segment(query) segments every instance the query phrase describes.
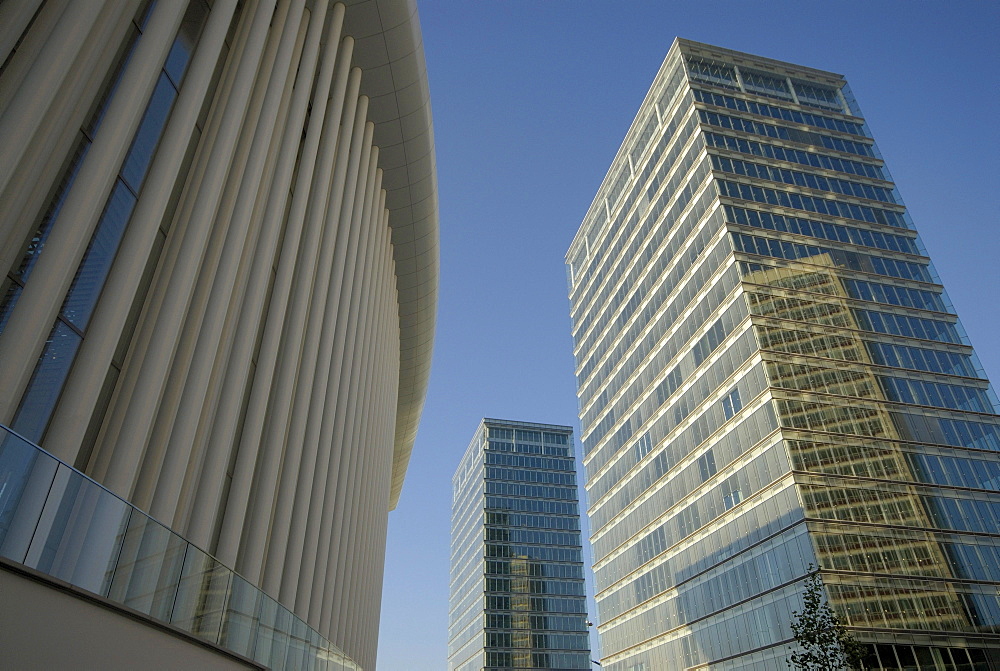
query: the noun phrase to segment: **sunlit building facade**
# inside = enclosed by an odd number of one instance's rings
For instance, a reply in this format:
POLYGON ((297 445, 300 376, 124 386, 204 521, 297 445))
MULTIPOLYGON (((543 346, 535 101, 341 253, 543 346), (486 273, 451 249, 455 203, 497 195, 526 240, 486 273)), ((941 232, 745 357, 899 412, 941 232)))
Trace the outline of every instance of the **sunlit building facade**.
POLYGON ((11 668, 141 668, 152 651, 182 668, 375 668, 388 512, 397 504, 425 397, 433 341, 438 269, 436 181, 429 93, 417 9, 411 0, 133 0, 123 1, 9 0, 0 4, 0 524, 0 647, 11 668), (69 610, 80 611, 79 626, 56 626, 69 610), (103 624, 87 635, 83 621, 103 624))
POLYGON ((509 669, 587 671, 591 665, 572 427, 491 419, 482 420, 453 477, 449 651, 449 671, 491 671, 509 669))
POLYGON ((867 645, 867 669, 1000 669, 1000 424, 997 401, 924 249, 846 82, 839 75, 678 39, 672 46, 567 255, 603 669, 610 671, 659 671, 673 668, 784 670, 793 640, 789 624, 802 605, 803 579, 812 564, 821 570, 829 600, 856 638, 867 645))

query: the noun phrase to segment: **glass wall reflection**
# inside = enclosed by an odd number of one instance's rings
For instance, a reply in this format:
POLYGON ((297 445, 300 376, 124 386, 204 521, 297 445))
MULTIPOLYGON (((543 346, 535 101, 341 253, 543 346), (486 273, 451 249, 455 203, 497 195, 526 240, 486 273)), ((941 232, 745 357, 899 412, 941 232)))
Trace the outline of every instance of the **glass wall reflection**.
POLYGON ((102 597, 161 622, 167 623, 203 640, 276 669, 355 670, 361 668, 299 618, 225 566, 151 518, 7 428, 0 425, 0 556, 102 597))

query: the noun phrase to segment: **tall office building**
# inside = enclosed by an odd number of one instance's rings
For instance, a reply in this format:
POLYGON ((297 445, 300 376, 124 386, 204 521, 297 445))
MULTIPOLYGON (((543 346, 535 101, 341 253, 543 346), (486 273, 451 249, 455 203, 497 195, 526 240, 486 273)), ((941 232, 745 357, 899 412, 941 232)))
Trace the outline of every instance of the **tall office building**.
POLYGON ((387 518, 399 496, 426 391, 433 337, 437 284, 437 197, 429 94, 418 18, 413 0, 92 0, 9 0, 0 5, 0 303, 0 592, 0 643, 7 665, 30 668, 137 668, 157 659, 194 669, 220 664, 372 669, 375 665, 387 518))
POLYGON ((995 399, 844 79, 839 75, 678 39, 670 50, 567 255, 603 665, 607 671, 654 671, 690 668, 783 669, 790 649, 792 612, 802 608, 803 579, 811 564, 820 567, 830 602, 868 651, 868 669, 1000 669, 1000 423, 995 399))
POLYGON ((587 671, 591 666, 572 427, 491 419, 482 420, 453 477, 449 651, 449 671, 488 671, 512 669, 587 671))

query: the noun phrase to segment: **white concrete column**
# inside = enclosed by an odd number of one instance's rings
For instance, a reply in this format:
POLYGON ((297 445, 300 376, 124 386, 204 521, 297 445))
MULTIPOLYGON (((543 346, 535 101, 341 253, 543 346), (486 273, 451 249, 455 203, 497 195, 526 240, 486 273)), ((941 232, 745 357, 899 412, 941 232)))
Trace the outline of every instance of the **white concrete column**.
MULTIPOLYGON (((181 252, 201 185, 205 180, 222 123, 226 115, 226 102, 231 96, 259 0, 248 0, 239 11, 238 26, 229 46, 220 77, 211 95, 213 101, 207 118, 202 121, 197 147, 187 174, 180 198, 171 220, 167 225, 167 234, 125 358, 88 466, 88 475, 102 482, 112 461, 123 416, 138 380, 138 371, 155 334, 156 321, 170 287, 171 278, 181 258, 181 252)), ((140 455, 145 448, 143 444, 136 448, 140 455)))
MULTIPOLYGON (((62 84, 76 57, 95 24, 105 4, 102 0, 80 0, 70 3, 62 14, 46 41, 46 46, 33 61, 29 70, 16 92, 12 94, 0 120, 0 193, 4 189, 45 117, 45 113, 62 84)), ((183 14, 184 6, 173 5, 159 10, 165 14, 183 14)), ((152 19, 149 28, 153 29, 152 19)))
POLYGON ((41 6, 43 0, 20 0, 22 1, 0 3, 0 64, 4 63, 27 28, 32 19, 41 6))
MULTIPOLYGON (((185 381, 177 386, 180 390, 176 415, 169 418, 170 432, 150 511, 153 516, 175 526, 180 522, 175 517, 209 382, 219 348, 231 298, 238 290, 236 276, 245 248, 255 246, 260 218, 253 216, 275 125, 288 81, 289 67, 300 30, 304 0, 281 0, 272 23, 271 33, 257 77, 258 84, 251 102, 251 109, 258 112, 255 124, 248 114, 243 130, 247 135, 247 155, 241 180, 229 180, 235 193, 228 229, 214 270, 199 288, 188 312, 188 321, 193 321, 195 304, 203 316, 200 322, 190 325, 195 341, 185 381)), ((174 358, 173 371, 179 370, 178 357, 174 358)), ((221 230, 217 213, 216 228, 221 230)))
POLYGON ((231 227, 239 189, 244 176, 274 59, 287 14, 288 0, 281 0, 278 9, 274 12, 252 84, 252 91, 241 120, 236 148, 229 160, 222 192, 209 222, 196 217, 191 220, 200 229, 205 226, 209 232, 202 256, 180 326, 179 339, 170 343, 174 350, 154 414, 154 419, 132 495, 132 503, 168 525, 172 525, 173 507, 155 501, 156 484, 163 476, 163 468, 168 467, 168 478, 181 477, 176 474, 185 468, 190 446, 185 444, 181 453, 170 453, 170 437, 180 420, 177 415, 181 403, 185 396, 186 382, 200 335, 208 301, 216 281, 217 271, 227 248, 241 244, 232 240, 231 227))
MULTIPOLYGON (((235 442, 236 428, 250 370, 253 351, 265 303, 266 293, 280 233, 285 222, 284 216, 313 80, 316 73, 319 48, 329 2, 317 2, 310 19, 302 57, 298 67, 290 111, 280 142, 280 151, 262 223, 262 231, 247 280, 244 304, 241 309, 225 374, 219 393, 219 401, 206 443, 210 447, 206 455, 192 508, 196 513, 191 516, 188 528, 188 539, 201 547, 210 547, 213 530, 222 513, 220 506, 226 471, 235 442)), ((286 237, 296 248, 301 228, 290 219, 286 237)), ((343 5, 338 5, 332 20, 338 34, 343 17, 343 5)), ((302 157, 306 162, 310 138, 308 134, 302 157)), ((229 566, 235 565, 235 558, 233 553, 229 566)), ((304 165, 299 172, 307 171, 304 165)))
MULTIPOLYGON (((289 542, 291 550, 286 561, 301 566, 295 590, 295 612, 304 618, 308 617, 318 552, 319 532, 326 497, 333 494, 330 485, 337 480, 330 472, 330 462, 334 454, 339 454, 339 446, 334 444, 332 422, 336 409, 344 356, 344 332, 353 312, 340 310, 339 304, 335 312, 328 307, 326 312, 336 319, 333 346, 329 357, 317 364, 317 368, 326 372, 322 393, 313 395, 323 398, 323 404, 310 410, 306 436, 307 443, 314 442, 319 446, 314 467, 308 478, 308 486, 297 490, 294 517, 303 517, 305 523, 289 542)), ((382 173, 378 166, 377 146, 374 150, 370 168, 375 174, 369 178, 370 189, 366 196, 366 211, 363 217, 366 234, 363 244, 364 257, 354 271, 362 274, 360 285, 356 282, 352 287, 351 300, 359 292, 373 299, 377 293, 373 288, 374 254, 380 235, 372 211, 378 203, 376 199, 381 191, 382 173)), ((351 324, 356 327, 360 320, 354 319, 351 324)), ((341 295, 337 302, 343 303, 346 299, 341 295)), ((365 308, 373 307, 367 302, 365 308)))
MULTIPOLYGON (((82 138, 80 129, 86 123, 95 99, 103 89, 107 72, 116 65, 119 48, 131 27, 132 16, 120 4, 110 3, 102 12, 90 38, 85 42, 58 92, 46 112, 45 132, 37 134, 0 197, 3 207, 0 213, 0 276, 13 266, 24 252, 24 244, 38 229, 40 219, 52 200, 52 186, 62 179, 66 168, 65 161, 52 159, 75 152, 82 138)), ((0 114, 9 97, 6 90, 17 87, 11 80, 17 79, 17 60, 22 58, 30 64, 37 50, 44 47, 43 37, 50 26, 33 26, 30 33, 0 78, 0 114)), ((44 22, 50 5, 60 5, 50 0, 34 23, 44 22)), ((53 12, 52 23, 58 18, 58 12, 53 12)), ((0 3, 0 10, 11 3, 0 3)))
MULTIPOLYGON (((258 491, 273 490, 281 457, 281 445, 261 445, 261 438, 279 346, 300 244, 306 209, 310 201, 310 188, 315 177, 316 159, 321 141, 335 142, 336 138, 323 137, 323 123, 337 58, 336 45, 339 41, 343 14, 341 10, 341 22, 334 20, 331 24, 313 100, 312 111, 302 150, 278 265, 278 269, 271 292, 264 331, 237 456, 216 552, 219 559, 228 566, 238 566, 240 544, 251 498, 251 486, 256 485, 258 491), (258 458, 263 459, 260 473, 254 482, 258 458)), ((265 219, 272 222, 274 217, 285 217, 284 208, 272 208, 270 202, 265 219)), ((250 580, 258 581, 260 568, 255 576, 244 573, 250 580)), ((264 549, 257 547, 258 564, 264 549)), ((238 413, 238 408, 230 408, 230 412, 238 413)), ((268 262, 267 273, 272 272, 268 262)))
POLYGON ((369 288, 371 261, 370 249, 375 232, 372 223, 373 196, 380 189, 381 173, 377 167, 379 149, 373 146, 365 180, 364 209, 357 227, 359 242, 354 244, 355 252, 349 252, 343 277, 352 279, 330 289, 327 312, 331 321, 323 327, 333 332, 331 347, 323 352, 318 362, 305 437, 305 445, 316 445, 311 462, 305 460, 296 492, 293 513, 293 526, 289 536, 289 547, 286 563, 301 567, 294 585, 287 585, 283 575, 282 589, 294 594, 295 611, 302 617, 307 617, 313 575, 319 524, 326 492, 332 441, 322 430, 330 407, 335 407, 341 378, 341 367, 344 356, 344 335, 349 319, 353 328, 360 328, 367 316, 350 307, 357 304, 356 296, 369 288))
MULTIPOLYGON (((289 437, 302 440, 301 463, 291 497, 293 501, 288 528, 280 591, 282 603, 295 604, 312 488, 320 452, 325 452, 329 447, 320 443, 319 437, 324 408, 330 401, 327 394, 339 320, 346 310, 353 284, 359 280, 353 272, 361 252, 358 246, 359 235, 366 226, 362 211, 373 186, 378 149, 371 146, 375 126, 369 122, 364 125, 362 153, 352 210, 348 220, 342 219, 338 227, 331 268, 326 276, 316 279, 321 285, 314 290, 312 315, 322 314, 322 323, 317 327, 310 319, 310 327, 319 342, 314 359, 303 360, 303 365, 315 371, 309 389, 301 385, 299 390, 305 394, 297 399, 289 437)), ((356 119, 367 119, 367 109, 362 115, 360 105, 356 119)), ((305 383, 304 375, 298 381, 305 383)))
MULTIPOLYGON (((354 445, 360 459, 359 471, 354 478, 357 485, 355 496, 360 498, 361 502, 352 518, 352 524, 356 530, 355 540, 349 540, 348 544, 352 549, 348 562, 347 577, 341 590, 347 604, 355 602, 349 595, 356 590, 368 601, 370 596, 361 576, 354 575, 350 567, 365 567, 373 558, 368 556, 368 546, 365 540, 371 531, 374 509, 366 500, 372 498, 374 456, 381 447, 377 440, 372 440, 377 428, 385 422, 386 415, 377 408, 372 408, 372 401, 384 381, 372 375, 372 368, 385 357, 379 357, 379 337, 368 335, 362 343, 349 375, 353 387, 362 390, 360 394, 349 393, 347 405, 347 425, 345 433, 345 443, 354 445)), ((347 640, 354 640, 350 634, 365 609, 347 609, 343 616, 347 621, 347 640)), ((377 303, 371 307, 371 312, 383 319, 381 306, 377 303)), ((357 340, 348 342, 349 351, 354 351, 357 340)), ((389 229, 380 221, 386 233, 389 229)), ((378 219, 382 219, 380 209, 378 219)))
MULTIPOLYGON (((344 444, 341 426, 344 418, 341 413, 342 401, 351 381, 338 372, 330 379, 338 385, 337 402, 329 404, 326 409, 320 440, 331 445, 322 512, 318 519, 318 528, 317 548, 311 585, 307 583, 300 588, 300 592, 308 592, 309 621, 322 623, 324 598, 332 552, 333 533, 337 502, 343 485, 340 480, 341 462, 348 458, 351 450, 344 444)), ((372 312, 377 324, 367 340, 375 346, 381 336, 378 324, 379 306, 386 291, 383 275, 381 247, 388 240, 389 232, 386 226, 383 230, 378 230, 379 240, 373 262, 369 264, 374 275, 374 287, 368 293, 372 301, 372 312)), ((384 193, 380 197, 380 205, 384 200, 384 193)), ((310 533, 317 533, 313 528, 310 533)))
POLYGON ((142 361, 122 372, 126 379, 132 377, 131 394, 114 409, 109 425, 114 439, 114 458, 108 466, 104 484, 115 493, 130 495, 153 424, 177 343, 213 222, 223 191, 262 53, 274 7, 274 0, 262 0, 255 13, 244 53, 240 61, 203 181, 199 184, 192 211, 162 305, 155 316, 150 345, 143 353, 142 361))
MULTIPOLYGON (((293 389, 292 403, 287 412, 286 446, 282 474, 276 494, 272 526, 262 584, 265 591, 272 594, 280 594, 281 576, 285 569, 285 555, 296 485, 300 469, 310 392, 316 372, 316 362, 321 346, 322 329, 333 264, 346 252, 340 236, 354 225, 348 203, 353 204, 361 170, 370 155, 371 135, 365 127, 368 98, 357 97, 362 72, 356 68, 351 71, 348 89, 348 100, 358 100, 352 114, 345 115, 343 125, 353 122, 348 155, 340 151, 334 173, 334 185, 327 205, 317 264, 311 293, 307 294, 301 284, 293 302, 293 318, 301 312, 301 318, 291 323, 304 325, 300 336, 293 341, 301 342, 297 364, 299 368, 293 389)), ((284 355, 291 352, 285 349, 279 379, 287 369, 284 355)), ((298 329, 285 332, 299 335, 298 329)), ((288 569, 297 574, 298 566, 288 569)), ((348 143, 342 140, 341 147, 347 147, 348 143)))
MULTIPOLYGON (((2 114, 15 95, 46 43, 65 10, 70 0, 46 0, 17 47, 16 52, 4 58, 6 66, 0 79, 0 114, 2 114)), ((4 2, 0 4, 0 9, 9 5, 13 8, 14 3, 4 2)))
POLYGON ((218 0, 209 16, 167 124, 155 158, 150 167, 140 196, 88 328, 88 337, 83 340, 46 434, 46 450, 69 464, 75 462, 84 433, 94 411, 100 385, 111 361, 134 298, 135 292, 154 244, 161 217, 173 188, 222 47, 238 0, 218 0))
MULTIPOLYGON (((176 528, 186 530, 192 513, 193 500, 204 473, 205 462, 209 454, 222 453, 225 463, 230 463, 232 437, 208 448, 209 435, 213 428, 223 382, 230 365, 239 368, 252 364, 250 357, 244 362, 233 362, 232 357, 233 344, 238 335, 236 331, 247 300, 247 289, 251 282, 250 276, 259 245, 266 243, 263 223, 269 196, 273 187, 278 158, 282 148, 282 137, 287 126, 294 92, 294 77, 301 59, 309 24, 309 11, 303 10, 289 66, 284 72, 285 84, 257 192, 253 198, 253 206, 250 216, 250 230, 255 232, 244 246, 232 285, 233 289, 225 309, 225 316, 219 343, 205 388, 203 405, 198 412, 197 428, 191 441, 192 457, 189 461, 175 519, 176 528)), ((213 524, 218 502, 210 510, 200 512, 198 516, 206 516, 213 524)))
MULTIPOLYGON (((86 250, 111 188, 144 111, 166 55, 172 43, 185 8, 164 2, 155 8, 143 37, 138 44, 107 111, 99 134, 92 145, 60 213, 60 221, 74 223, 54 227, 0 338, 0 378, 5 381, 5 394, 0 397, 0 423, 10 423, 79 264, 86 250)), ((5 138, 8 133, 28 133, 27 129, 16 126, 6 129, 7 120, 19 117, 19 110, 0 117, 0 172, 13 168, 20 155, 9 155, 5 138)), ((6 184, 8 177, 0 176, 0 184, 6 184)), ((76 16, 76 10, 68 10, 67 15, 76 16)), ((92 4, 81 1, 80 6, 92 4)))

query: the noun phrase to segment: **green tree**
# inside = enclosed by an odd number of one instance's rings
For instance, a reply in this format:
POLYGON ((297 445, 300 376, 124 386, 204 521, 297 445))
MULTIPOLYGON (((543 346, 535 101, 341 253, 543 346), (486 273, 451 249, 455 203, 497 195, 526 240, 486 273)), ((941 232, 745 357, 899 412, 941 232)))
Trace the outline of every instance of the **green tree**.
POLYGON ((818 569, 810 565, 808 569, 810 576, 806 578, 803 611, 794 611, 791 626, 798 647, 788 661, 789 667, 803 671, 839 671, 843 669, 863 669, 862 660, 865 654, 865 647, 856 641, 841 623, 839 618, 824 597, 823 583, 818 569))

